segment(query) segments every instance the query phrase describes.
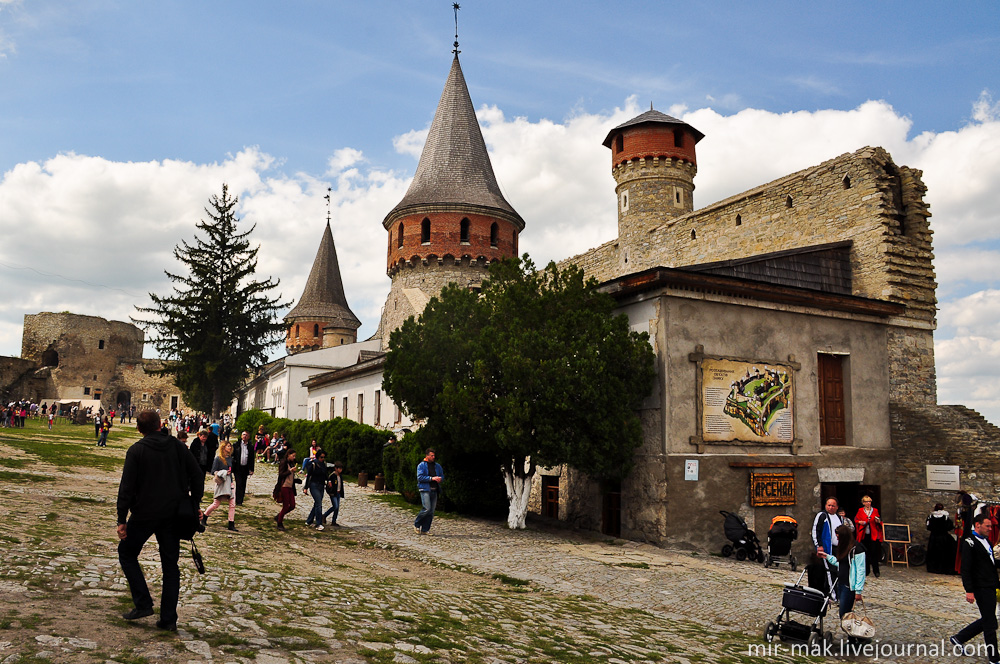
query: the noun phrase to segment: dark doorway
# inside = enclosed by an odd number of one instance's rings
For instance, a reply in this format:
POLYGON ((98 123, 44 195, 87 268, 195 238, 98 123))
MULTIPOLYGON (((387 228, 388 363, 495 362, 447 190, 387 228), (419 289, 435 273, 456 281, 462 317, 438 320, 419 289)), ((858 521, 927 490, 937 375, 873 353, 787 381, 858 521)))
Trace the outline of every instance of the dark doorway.
POLYGON ((131 395, 129 391, 120 391, 117 395, 116 400, 116 404, 120 405, 123 408, 129 408, 131 400, 131 395))
POLYGON ((558 519, 559 507, 559 476, 547 475, 542 475, 542 516, 558 519))
POLYGON ((178 405, 179 397, 173 395, 170 399, 170 409, 173 410, 177 409, 178 405))
POLYGON ((823 509, 827 499, 833 497, 837 499, 839 506, 845 509, 847 516, 853 520, 861 506, 861 497, 867 494, 872 496, 873 506, 881 510, 881 493, 879 485, 866 485, 855 482, 841 482, 837 483, 821 483, 821 502, 816 511, 823 509))
POLYGON ((621 486, 619 481, 606 481, 604 484, 602 498, 602 526, 601 531, 603 534, 615 537, 619 537, 621 533, 621 486))

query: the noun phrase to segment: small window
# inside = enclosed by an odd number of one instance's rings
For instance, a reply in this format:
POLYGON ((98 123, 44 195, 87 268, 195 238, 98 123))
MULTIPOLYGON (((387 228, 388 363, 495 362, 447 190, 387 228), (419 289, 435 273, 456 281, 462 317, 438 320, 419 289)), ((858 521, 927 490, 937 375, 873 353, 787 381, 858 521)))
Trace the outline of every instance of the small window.
POLYGON ((512 245, 515 257, 517 255, 518 249, 518 237, 516 229, 512 234, 512 245))
POLYGON ((397 245, 398 249, 403 247, 404 230, 404 226, 401 222, 398 227, 397 245))
POLYGON ((84 395, 90 395, 91 389, 90 387, 84 387, 83 390, 84 395))
POLYGON ((380 423, 381 411, 381 392, 376 389, 374 397, 374 420, 373 424, 377 427, 380 423))
POLYGON ((460 241, 466 244, 470 242, 470 222, 468 218, 463 218, 460 223, 460 241))
POLYGON ((786 197, 785 202, 785 207, 790 209, 793 205, 793 200, 791 196, 790 195, 786 197))
POLYGON ((143 393, 141 399, 143 401, 147 401, 148 399, 148 393, 143 393))
POLYGON ((364 423, 364 396, 362 392, 357 395, 357 423, 364 423))
POLYGON ((102 339, 103 340, 99 340, 99 344, 98 345, 99 349, 103 350, 105 345, 105 341, 102 339))
POLYGON ((690 233, 691 240, 696 240, 696 231, 692 229, 690 233))
POLYGON ((737 214, 735 220, 735 225, 739 227, 742 223, 742 218, 740 214, 737 214))
POLYGON ((684 136, 683 131, 679 129, 675 129, 673 132, 674 140, 674 147, 684 147, 684 142, 683 140, 684 136))
POLYGON ((93 380, 97 381, 97 375, 95 375, 97 374, 93 375, 93 380))
POLYGON ((851 181, 848 175, 845 175, 842 181, 843 187, 845 189, 850 189, 851 187, 851 181))
POLYGON ((299 325, 297 324, 296 323, 295 330, 295 335, 297 341, 301 333, 300 332, 299 325))
POLYGON ((320 337, 319 336, 319 328, 318 324, 314 324, 314 329, 313 334, 314 338, 320 337))
POLYGON ((330 402, 330 419, 334 419, 336 417, 335 413, 336 399, 335 397, 331 397, 330 402))
POLYGON ((494 222, 491 226, 490 233, 490 245, 492 248, 496 248, 498 243, 498 233, 499 229, 498 224, 494 222))
POLYGON ((624 149, 623 134, 618 134, 616 138, 615 143, 616 153, 621 153, 624 149))
POLYGON ((342 417, 347 420, 348 417, 348 397, 344 396, 342 400, 342 417))
POLYGON ((629 208, 629 199, 628 190, 621 191, 621 199, 620 203, 622 213, 627 212, 629 208))
POLYGON ((681 203, 681 193, 679 189, 675 189, 675 201, 676 205, 681 203))
POLYGON ((428 218, 424 218, 421 224, 421 244, 429 244, 431 240, 431 222, 428 218))

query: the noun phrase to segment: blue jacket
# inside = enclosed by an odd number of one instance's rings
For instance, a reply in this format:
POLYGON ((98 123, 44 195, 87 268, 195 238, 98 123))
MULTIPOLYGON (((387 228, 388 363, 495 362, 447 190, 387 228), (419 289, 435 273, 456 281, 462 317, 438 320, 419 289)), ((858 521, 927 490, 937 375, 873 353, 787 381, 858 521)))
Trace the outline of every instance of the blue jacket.
MULTIPOLYGON (((863 550, 855 549, 855 552, 848 556, 850 565, 848 587, 855 592, 859 593, 863 592, 866 576, 866 555, 863 550)), ((839 567, 839 562, 834 554, 825 554, 828 561, 833 567, 839 567)))
POLYGON ((435 462, 433 472, 430 472, 428 461, 421 461, 417 467, 417 483, 419 491, 432 491, 431 481, 431 477, 437 476, 443 478, 444 477, 441 465, 435 462))

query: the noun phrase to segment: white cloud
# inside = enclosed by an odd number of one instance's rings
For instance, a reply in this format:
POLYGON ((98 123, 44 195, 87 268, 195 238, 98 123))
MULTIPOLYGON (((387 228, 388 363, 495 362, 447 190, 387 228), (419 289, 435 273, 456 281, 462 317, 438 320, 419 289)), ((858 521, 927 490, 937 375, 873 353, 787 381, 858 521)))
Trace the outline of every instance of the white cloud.
MULTIPOLYGON (((410 175, 373 168, 357 148, 333 149, 324 175, 284 174, 282 161, 252 146, 211 165, 174 161, 119 163, 93 156, 62 154, 41 163, 22 163, 1 176, 0 190, 0 277, 8 287, 0 304, 0 354, 18 354, 23 313, 61 309, 125 320, 148 291, 164 292, 169 288, 162 271, 177 267, 170 251, 179 240, 190 238, 208 200, 226 181, 241 200, 240 213, 257 227, 253 237, 261 246, 259 273, 279 277, 286 300, 300 295, 325 222, 327 187, 331 187, 332 225, 349 302, 364 324, 361 335, 373 334, 389 283, 385 274, 386 236, 380 222, 404 195, 410 175), (37 272, 56 274, 88 283, 41 275, 37 272)), ((1000 409, 989 400, 997 393, 996 342, 1000 335, 996 273, 1000 219, 992 190, 1000 179, 1000 122, 996 105, 986 93, 970 104, 970 123, 958 130, 910 137, 911 121, 883 101, 869 101, 852 110, 779 113, 748 109, 726 116, 711 108, 666 110, 692 124, 707 136, 698 146, 697 208, 865 145, 883 145, 900 164, 923 169, 932 211, 943 331, 938 344, 941 399, 983 405, 994 421, 1000 420, 1000 409), (978 291, 957 301, 951 294, 978 291)), ((607 150, 600 144, 610 129, 645 110, 631 97, 619 109, 597 114, 578 110, 560 120, 507 117, 499 107, 482 106, 479 114, 496 173, 506 197, 528 223, 520 246, 540 264, 575 254, 616 237, 614 182, 607 150)), ((412 156, 414 169, 428 131, 424 128, 392 138, 396 151, 412 156)))

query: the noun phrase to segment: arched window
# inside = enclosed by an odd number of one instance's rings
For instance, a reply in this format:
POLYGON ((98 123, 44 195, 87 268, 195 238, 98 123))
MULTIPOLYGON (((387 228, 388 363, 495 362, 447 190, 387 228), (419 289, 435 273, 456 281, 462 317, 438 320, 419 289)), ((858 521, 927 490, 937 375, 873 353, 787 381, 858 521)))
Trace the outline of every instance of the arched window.
POLYGON ((421 244, 429 244, 431 240, 431 223, 429 218, 424 218, 421 224, 421 244))
POLYGON ((742 218, 740 214, 736 214, 735 225, 739 227, 742 223, 742 218))
POLYGON ((300 325, 296 324, 295 329, 295 334, 296 340, 298 340, 300 333, 299 326, 300 325))
POLYGON ((692 229, 690 233, 691 240, 696 240, 696 231, 692 229))
POLYGON ((851 187, 851 181, 848 175, 845 175, 842 181, 843 187, 845 189, 850 189, 851 187))
POLYGON ((623 139, 623 134, 617 134, 615 141, 616 153, 622 152, 624 148, 623 139))
POLYGON ((793 201, 791 196, 790 195, 786 197, 785 203, 785 207, 790 209, 793 205, 793 201))
POLYGON ((682 130, 676 128, 673 132, 674 142, 674 147, 683 147, 683 139, 684 135, 682 130))
POLYGON ((490 246, 496 249, 498 241, 498 232, 499 228, 497 223, 495 222, 491 224, 490 235, 490 246))
POLYGON ((400 223, 398 227, 397 247, 402 249, 404 238, 404 224, 400 223))
POLYGON ((516 229, 512 234, 512 245, 514 252, 515 257, 518 251, 518 237, 516 229))
POLYGON ((319 328, 318 324, 314 324, 314 330, 313 334, 314 338, 319 337, 319 328))
POLYGON ((460 223, 460 241, 463 243, 470 243, 469 235, 470 237, 470 222, 468 218, 463 218, 460 223))

